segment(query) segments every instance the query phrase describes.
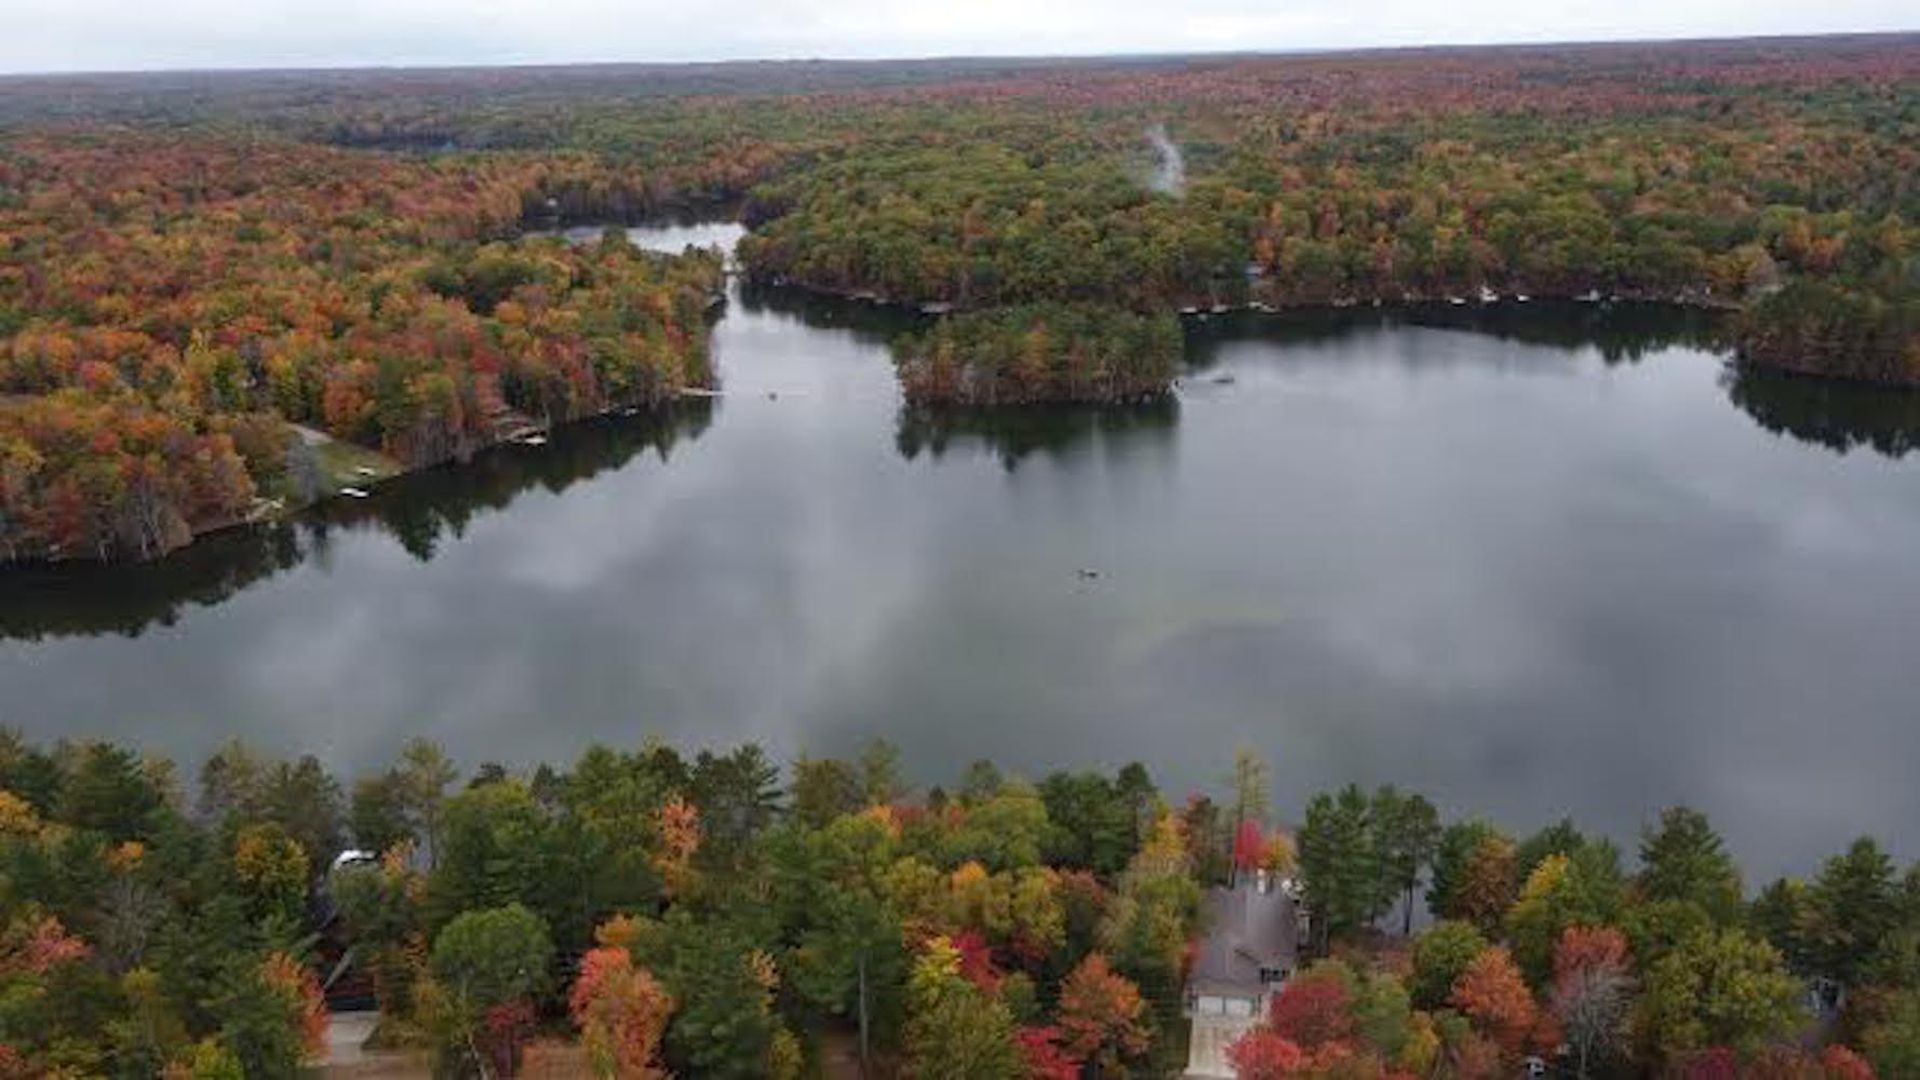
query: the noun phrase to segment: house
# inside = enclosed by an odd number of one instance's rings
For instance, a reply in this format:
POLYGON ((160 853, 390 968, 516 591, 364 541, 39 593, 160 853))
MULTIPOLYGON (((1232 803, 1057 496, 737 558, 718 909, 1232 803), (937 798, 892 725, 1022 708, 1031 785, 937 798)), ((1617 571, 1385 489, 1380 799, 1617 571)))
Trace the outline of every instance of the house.
POLYGON ((1296 969, 1301 931, 1300 908, 1292 880, 1277 880, 1263 870, 1232 887, 1212 889, 1206 898, 1206 934, 1199 942, 1186 994, 1186 1014, 1190 1021, 1188 1077, 1230 1077, 1234 1074, 1226 1049, 1260 1022, 1266 1014, 1271 997, 1296 969))

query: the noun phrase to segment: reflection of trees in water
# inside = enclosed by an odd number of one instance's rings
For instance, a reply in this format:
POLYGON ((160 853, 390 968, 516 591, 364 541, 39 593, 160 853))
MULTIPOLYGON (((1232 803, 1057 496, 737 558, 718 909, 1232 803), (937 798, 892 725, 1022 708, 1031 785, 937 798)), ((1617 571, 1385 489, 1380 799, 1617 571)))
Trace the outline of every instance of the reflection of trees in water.
POLYGON ((812 329, 849 331, 859 340, 884 346, 900 335, 926 327, 929 318, 905 308, 823 294, 795 287, 763 284, 741 279, 733 298, 747 313, 771 313, 789 317, 812 329))
POLYGON ((999 458, 1009 472, 1035 452, 1061 459, 1096 445, 1114 454, 1146 447, 1168 447, 1179 416, 1179 400, 1169 396, 1150 402, 1125 405, 1043 405, 997 408, 969 407, 937 407, 903 408, 898 417, 895 446, 910 461, 924 451, 937 460, 956 445, 987 450, 999 458))
POLYGON ((483 452, 468 464, 443 466, 391 481, 364 501, 331 500, 288 523, 238 529, 205 538, 161 560, 146 564, 80 565, 20 568, 0 575, 0 638, 25 639, 108 633, 137 636, 153 625, 172 626, 189 606, 213 606, 266 579, 310 560, 325 562, 334 536, 342 531, 379 530, 392 535, 420 561, 431 559, 446 536, 460 537, 479 514, 506 507, 521 493, 538 487, 554 493, 623 465, 648 449, 665 459, 680 439, 699 437, 712 422, 713 402, 699 399, 635 417, 592 420, 554 430, 544 448, 502 446, 483 452))
POLYGON ((538 448, 502 447, 476 457, 472 462, 422 472, 381 492, 381 498, 364 502, 335 502, 328 505, 328 518, 353 526, 369 521, 395 537, 409 553, 424 562, 432 558, 444 536, 461 537, 472 520, 484 511, 504 509, 520 494, 536 486, 553 493, 626 464, 642 451, 653 450, 664 461, 681 438, 698 438, 712 422, 713 400, 693 399, 664 410, 623 419, 600 419, 554 431, 546 446, 538 448))
POLYGON ((1730 362, 1721 380, 1730 400, 1765 430, 1845 454, 1859 447, 1867 447, 1896 460, 1920 447, 1920 390, 1884 386, 1798 374, 1730 362))
POLYGON ((205 537, 155 563, 19 567, 0 573, 0 638, 35 640, 51 637, 113 633, 134 638, 152 625, 171 626, 188 606, 215 606, 247 587, 311 558, 324 558, 327 538, 324 530, 285 524, 236 530, 205 537))
POLYGON ((1726 320, 1719 313, 1674 305, 1628 302, 1591 304, 1566 301, 1538 301, 1527 304, 1420 305, 1397 308, 1304 309, 1270 314, 1240 312, 1188 323, 1188 366, 1202 371, 1216 363, 1222 346, 1251 339, 1291 345, 1335 342, 1361 330, 1384 330, 1407 327, 1460 330, 1511 342, 1568 350, 1595 348, 1608 365, 1637 362, 1649 354, 1672 346, 1716 350, 1727 347, 1726 320))

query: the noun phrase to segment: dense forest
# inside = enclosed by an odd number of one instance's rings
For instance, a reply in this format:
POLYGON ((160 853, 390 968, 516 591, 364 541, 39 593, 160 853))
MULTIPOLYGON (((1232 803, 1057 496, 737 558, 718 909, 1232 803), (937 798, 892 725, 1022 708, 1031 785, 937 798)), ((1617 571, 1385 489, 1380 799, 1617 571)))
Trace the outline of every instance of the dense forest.
MULTIPOLYGON (((224 524, 272 516, 353 481, 465 454, 498 438, 618 407, 645 406, 709 380, 704 315, 721 271, 709 258, 644 255, 610 239, 576 248, 531 234, 538 225, 635 220, 668 209, 729 206, 752 228, 738 255, 751 278, 944 310, 1067 304, 1136 312, 1562 297, 1650 299, 1734 310, 1733 341, 1751 363, 1886 382, 1920 383, 1920 43, 1899 36, 1136 60, 717 65, 3 79, 0 110, 0 560, 148 557, 224 524)), ((1012 398, 1081 397, 1083 386, 1064 378, 1012 398)))
POLYGON ((597 244, 513 240, 529 199, 576 188, 565 163, 494 160, 425 162, 274 142, 181 142, 128 136, 107 141, 25 138, 9 143, 0 171, 0 201, 0 325, 9 335, 0 356, 0 558, 150 556, 178 547, 196 533, 329 493, 325 454, 333 439, 378 449, 406 468, 465 455, 516 430, 662 400, 709 381, 705 310, 719 283, 719 264, 709 256, 663 257, 637 251, 616 231, 597 244))
POLYGON ((1527 1054, 1557 1059, 1570 1076, 1907 1077, 1920 1067, 1920 866, 1901 873, 1873 840, 1861 839, 1817 869, 1750 894, 1706 816, 1676 807, 1646 825, 1632 866, 1614 843, 1562 821, 1523 837, 1476 818, 1446 823, 1428 800, 1390 787, 1315 795, 1295 829, 1279 828, 1264 762, 1243 749, 1221 789, 1169 801, 1143 768, 1052 773, 1033 783, 976 761, 952 789, 913 790, 891 745, 876 741, 852 759, 802 757, 783 770, 752 744, 727 752, 591 747, 566 769, 482 765, 466 778, 438 746, 415 741, 392 767, 341 782, 315 759, 271 760, 236 742, 219 749, 188 783, 169 762, 98 742, 38 747, 0 737, 0 1067, 7 1076, 291 1077, 324 1043, 330 1004, 377 1003, 383 1052, 449 1076, 510 1076, 523 1066, 608 1076, 806 1077, 852 1061, 879 1075, 999 1079, 1166 1075, 1186 1063, 1185 977, 1206 922, 1205 890, 1263 871, 1295 882, 1312 920, 1305 964, 1230 1054, 1244 1077, 1509 1077, 1527 1054), (1415 931, 1416 904, 1434 919, 1415 931))

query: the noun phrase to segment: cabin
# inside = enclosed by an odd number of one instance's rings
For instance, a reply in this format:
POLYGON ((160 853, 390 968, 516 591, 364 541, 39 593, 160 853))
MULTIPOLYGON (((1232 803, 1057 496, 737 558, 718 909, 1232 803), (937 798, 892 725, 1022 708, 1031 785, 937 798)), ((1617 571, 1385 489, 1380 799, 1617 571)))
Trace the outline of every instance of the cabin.
POLYGON ((1197 949, 1185 997, 1185 1011, 1190 1023, 1188 1077, 1234 1077, 1226 1049, 1263 1020, 1272 997, 1297 968, 1302 914, 1293 882, 1261 871, 1230 887, 1212 889, 1206 898, 1206 932, 1197 949))

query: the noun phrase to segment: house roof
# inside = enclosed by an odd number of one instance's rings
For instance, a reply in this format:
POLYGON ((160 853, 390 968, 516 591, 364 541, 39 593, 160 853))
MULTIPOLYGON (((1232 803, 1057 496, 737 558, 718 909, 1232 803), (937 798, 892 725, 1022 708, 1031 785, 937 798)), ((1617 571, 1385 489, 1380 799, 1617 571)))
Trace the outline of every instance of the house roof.
POLYGON ((1235 888, 1213 888, 1206 899, 1208 929, 1197 950, 1191 981, 1195 988, 1257 990, 1261 985, 1260 972, 1263 967, 1294 968, 1298 952, 1298 928, 1295 900, 1280 886, 1262 892, 1251 880, 1235 888))

